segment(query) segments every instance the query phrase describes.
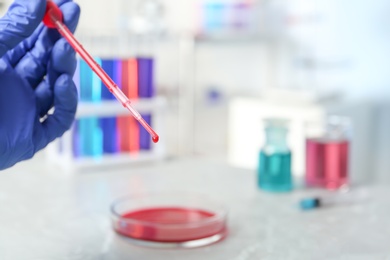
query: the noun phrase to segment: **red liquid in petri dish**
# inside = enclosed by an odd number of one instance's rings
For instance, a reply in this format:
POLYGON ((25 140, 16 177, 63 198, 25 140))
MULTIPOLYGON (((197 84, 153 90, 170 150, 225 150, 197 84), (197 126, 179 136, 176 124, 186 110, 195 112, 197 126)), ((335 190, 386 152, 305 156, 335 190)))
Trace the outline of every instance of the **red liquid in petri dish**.
POLYGON ((220 221, 212 218, 216 215, 211 212, 203 210, 189 208, 175 207, 157 207, 155 208, 147 208, 128 212, 122 215, 115 228, 118 233, 131 238, 156 242, 185 242, 210 237, 214 235, 224 233, 226 224, 224 219, 220 221))
POLYGON ((348 157, 349 141, 345 140, 310 139, 306 139, 306 182, 308 186, 323 187, 332 190, 337 189, 348 184, 348 157))

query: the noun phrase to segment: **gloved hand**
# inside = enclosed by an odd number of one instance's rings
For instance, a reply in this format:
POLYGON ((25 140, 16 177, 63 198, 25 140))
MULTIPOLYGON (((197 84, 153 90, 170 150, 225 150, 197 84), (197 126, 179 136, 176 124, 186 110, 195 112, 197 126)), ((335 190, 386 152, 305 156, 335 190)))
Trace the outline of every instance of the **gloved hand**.
MULTIPOLYGON (((77 91, 72 79, 76 64, 74 51, 56 30, 46 28, 41 22, 46 8, 46 0, 15 0, 4 17, 0 19, 0 153, 0 169, 5 169, 20 161, 31 158, 35 153, 43 148, 49 143, 69 129, 74 119, 77 106, 77 91), (54 105, 54 113, 48 116, 48 112, 54 105)), ((65 22, 73 32, 77 25, 80 11, 78 6, 70 0, 58 0, 56 2, 63 12, 65 22)))

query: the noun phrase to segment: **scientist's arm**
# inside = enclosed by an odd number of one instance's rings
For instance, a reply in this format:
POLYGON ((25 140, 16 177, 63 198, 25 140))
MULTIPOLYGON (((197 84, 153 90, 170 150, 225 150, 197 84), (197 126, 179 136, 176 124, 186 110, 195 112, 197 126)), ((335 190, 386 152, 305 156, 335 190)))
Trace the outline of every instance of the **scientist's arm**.
MULTIPOLYGON (((76 64, 75 53, 66 42, 55 30, 48 30, 41 22, 46 6, 46 0, 15 0, 4 17, 0 19, 0 165, 0 169, 5 169, 23 160, 29 159, 38 151, 42 149, 49 143, 69 129, 74 119, 77 106, 77 91, 72 79, 76 64), (54 105, 54 113, 48 116, 48 112, 54 105)), ((73 32, 77 25, 80 11, 78 6, 70 0, 57 1, 64 14, 64 21, 73 32)))

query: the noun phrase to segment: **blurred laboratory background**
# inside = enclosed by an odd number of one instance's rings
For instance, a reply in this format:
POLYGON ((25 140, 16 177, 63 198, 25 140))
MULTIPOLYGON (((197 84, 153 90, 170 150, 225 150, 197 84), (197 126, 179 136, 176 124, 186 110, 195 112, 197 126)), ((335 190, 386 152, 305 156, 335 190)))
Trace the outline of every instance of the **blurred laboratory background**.
MULTIPOLYGON (((0 201, 3 209, 0 213, 0 259, 46 259, 108 259, 333 259, 353 253, 360 259, 388 259, 388 245, 390 230, 389 216, 390 149, 390 0, 76 0, 82 10, 76 37, 131 100, 134 106, 161 137, 155 145, 148 134, 117 101, 83 61, 79 59, 74 81, 79 89, 79 104, 75 122, 70 130, 29 161, 20 163, 0 175, 0 201), (117 232, 136 239, 143 229, 126 226, 116 218, 132 217, 115 211, 121 203, 113 203, 120 197, 134 193, 173 191, 200 192, 220 200, 229 210, 229 223, 225 228, 227 213, 217 226, 219 233, 208 234, 210 227, 201 229, 201 238, 219 237, 204 244, 187 245, 195 247, 217 242, 227 235, 226 241, 192 251, 165 249, 160 251, 137 247, 113 233, 112 228, 117 232), (350 186, 355 203, 343 203, 345 187, 350 186), (328 202, 336 205, 320 210, 306 211, 322 206, 328 202), (373 196, 370 202, 358 199, 367 195, 373 196), (387 257, 366 258, 380 252, 387 257), (297 202, 302 197, 308 197, 299 206, 297 202), (256 250, 260 257, 248 257, 256 250), (374 183, 386 184, 382 190, 374 183)), ((3 14, 12 0, 0 0, 0 9, 3 14)), ((134 197, 128 201, 141 207, 142 198, 134 197)), ((189 208, 181 192, 174 199, 183 199, 180 203, 189 208)))
MULTIPOLYGON (((161 137, 161 145, 152 145, 148 143, 107 148, 105 134, 112 137, 116 133, 104 130, 100 120, 111 119, 111 124, 128 130, 132 127, 121 109, 104 99, 104 90, 97 90, 92 99, 81 95, 77 121, 74 128, 63 138, 40 154, 36 159, 78 167, 108 164, 135 163, 193 156, 225 161, 234 166, 253 170, 257 168, 259 148, 263 145, 265 137, 263 118, 278 117, 290 120, 288 142, 293 151, 293 174, 298 177, 304 175, 305 169, 304 139, 310 126, 322 125, 328 115, 346 116, 352 120, 350 170, 351 182, 390 181, 386 172, 390 165, 390 118, 388 114, 390 110, 390 20, 388 14, 390 3, 385 0, 366 1, 332 0, 194 0, 179 1, 167 0, 111 0, 109 4, 103 0, 78 0, 82 13, 76 36, 95 57, 103 62, 122 63, 122 74, 134 75, 141 82, 145 73, 144 85, 152 90, 143 95, 139 89, 132 98, 136 107, 145 115, 161 137), (95 146, 94 151, 84 153, 75 151, 82 131, 97 131, 85 145, 95 146), (135 64, 136 71, 131 72, 131 64, 135 64)), ((76 78, 81 82, 87 78, 81 63, 76 78)), ((142 138, 143 132, 135 127, 129 138, 142 138)), ((2 1, 1 6, 3 13, 10 1, 2 1)), ((112 139, 117 144, 122 140, 112 139)))

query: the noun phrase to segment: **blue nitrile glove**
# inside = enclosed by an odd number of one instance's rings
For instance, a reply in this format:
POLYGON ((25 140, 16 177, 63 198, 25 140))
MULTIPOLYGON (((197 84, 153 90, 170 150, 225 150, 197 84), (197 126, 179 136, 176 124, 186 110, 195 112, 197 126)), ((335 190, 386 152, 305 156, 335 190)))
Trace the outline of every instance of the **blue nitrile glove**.
MULTIPOLYGON (((75 53, 64 39, 62 39, 56 30, 46 28, 41 22, 46 8, 46 0, 15 0, 4 17, 0 19, 0 165, 0 169, 5 169, 20 161, 31 158, 36 152, 42 149, 49 143, 69 129, 74 119, 77 106, 77 91, 72 79, 76 64, 75 53), (55 109, 53 115, 46 115, 53 105, 55 109)), ((57 1, 64 15, 64 22, 74 31, 77 25, 80 11, 78 6, 70 0, 57 1)))

